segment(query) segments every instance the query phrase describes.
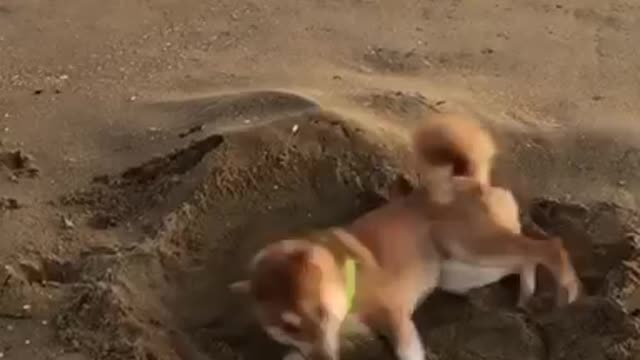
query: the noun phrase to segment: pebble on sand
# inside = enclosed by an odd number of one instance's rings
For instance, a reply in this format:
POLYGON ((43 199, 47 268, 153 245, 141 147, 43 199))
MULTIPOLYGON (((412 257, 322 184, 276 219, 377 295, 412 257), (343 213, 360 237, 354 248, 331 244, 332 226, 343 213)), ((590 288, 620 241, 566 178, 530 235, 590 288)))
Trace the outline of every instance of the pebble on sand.
POLYGON ((66 229, 71 229, 75 227, 75 225, 69 218, 65 217, 62 218, 63 226, 66 229))

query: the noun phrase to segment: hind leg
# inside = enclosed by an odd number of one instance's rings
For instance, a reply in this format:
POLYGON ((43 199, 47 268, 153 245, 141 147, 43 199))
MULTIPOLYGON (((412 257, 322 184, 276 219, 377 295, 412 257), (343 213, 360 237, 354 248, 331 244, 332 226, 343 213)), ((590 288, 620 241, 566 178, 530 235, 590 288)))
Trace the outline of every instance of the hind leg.
POLYGON ((518 301, 517 306, 522 309, 525 309, 531 298, 534 295, 536 286, 536 268, 534 264, 527 264, 522 267, 520 274, 520 289, 518 301))

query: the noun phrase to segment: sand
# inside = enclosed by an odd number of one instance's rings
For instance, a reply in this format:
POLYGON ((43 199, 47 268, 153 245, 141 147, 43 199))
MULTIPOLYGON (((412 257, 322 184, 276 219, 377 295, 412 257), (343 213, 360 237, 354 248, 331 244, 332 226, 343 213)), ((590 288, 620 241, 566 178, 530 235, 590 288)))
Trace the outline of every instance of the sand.
MULTIPOLYGON (((369 0, 329 1, 67 0, 4 0, 0 5, 0 357, 4 359, 63 360, 112 359, 279 359, 284 352, 257 328, 244 300, 228 293, 225 285, 244 276, 248 259, 260 246, 286 235, 344 222, 384 202, 386 186, 397 174, 413 177, 407 142, 408 131, 428 112, 455 110, 472 114, 492 129, 502 145, 494 180, 515 190, 522 207, 527 232, 537 227, 564 237, 589 295, 572 306, 554 310, 548 305, 554 293, 543 275, 535 307, 529 314, 515 310, 516 282, 511 278, 463 297, 435 292, 415 315, 432 359, 639 359, 640 271, 640 178, 639 70, 640 6, 633 1, 379 1, 369 0)), ((393 359, 386 344, 367 335, 345 338, 345 359, 393 359)))

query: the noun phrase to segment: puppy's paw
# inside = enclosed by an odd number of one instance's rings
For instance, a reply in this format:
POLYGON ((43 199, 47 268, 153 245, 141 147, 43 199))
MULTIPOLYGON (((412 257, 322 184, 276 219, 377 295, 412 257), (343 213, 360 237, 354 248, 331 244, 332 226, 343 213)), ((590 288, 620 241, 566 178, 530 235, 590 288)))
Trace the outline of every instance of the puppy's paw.
POLYGON ((530 303, 531 299, 530 297, 526 296, 520 296, 518 299, 516 306, 517 309, 521 311, 526 311, 530 303))
POLYGON ((579 282, 575 281, 565 285, 559 289, 556 298, 556 307, 563 307, 571 304, 578 300, 578 298, 582 295, 581 292, 579 282))
POLYGON ((306 359, 300 352, 296 351, 290 351, 290 352, 286 354, 283 358, 283 360, 306 360, 306 359))
POLYGON ((400 360, 425 360, 426 356, 425 351, 418 337, 416 339, 409 343, 404 346, 397 348, 397 358, 400 360))

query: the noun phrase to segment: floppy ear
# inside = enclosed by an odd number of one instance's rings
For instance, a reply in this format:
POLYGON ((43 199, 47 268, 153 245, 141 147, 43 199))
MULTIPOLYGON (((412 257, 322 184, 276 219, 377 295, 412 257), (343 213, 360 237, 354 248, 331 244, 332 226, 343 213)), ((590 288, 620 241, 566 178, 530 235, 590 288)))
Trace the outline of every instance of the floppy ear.
POLYGON ((238 281, 233 283, 228 286, 231 292, 238 294, 247 294, 251 292, 251 284, 249 280, 241 280, 243 281, 238 281))

